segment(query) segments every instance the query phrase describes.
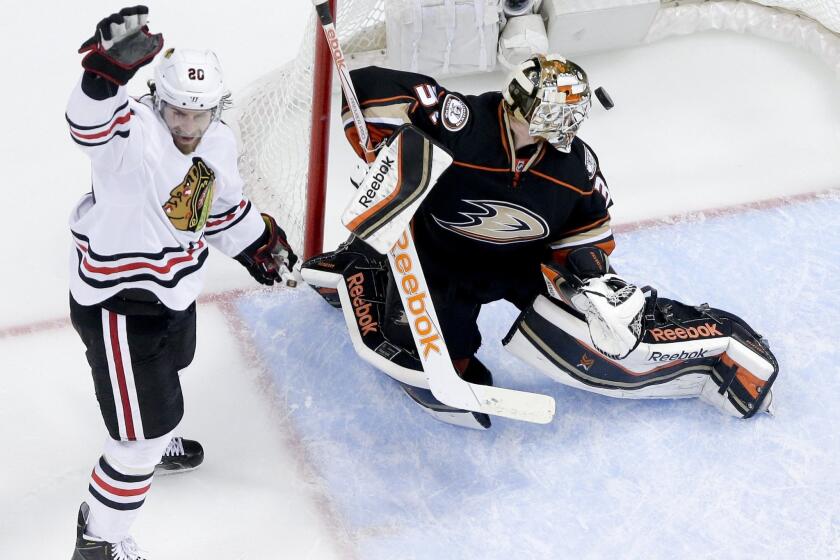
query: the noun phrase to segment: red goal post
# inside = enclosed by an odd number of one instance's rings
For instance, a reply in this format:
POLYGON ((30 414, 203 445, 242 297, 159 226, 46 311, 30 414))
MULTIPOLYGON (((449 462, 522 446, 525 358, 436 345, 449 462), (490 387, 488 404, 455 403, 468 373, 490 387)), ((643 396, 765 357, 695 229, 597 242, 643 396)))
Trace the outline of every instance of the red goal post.
MULTIPOLYGON (((260 208, 272 213, 286 230, 292 246, 307 257, 321 252, 323 243, 330 128, 340 131, 340 116, 330 114, 331 102, 338 89, 333 87, 331 62, 313 8, 305 38, 294 58, 258 79, 242 92, 236 92, 235 123, 241 142, 240 170, 246 182, 246 192, 260 208)), ((542 0, 543 12, 558 18, 574 18, 575 25, 592 27, 580 36, 597 37, 599 25, 629 7, 654 4, 650 21, 645 21, 640 42, 652 42, 669 36, 707 30, 726 30, 757 35, 794 44, 823 58, 840 77, 840 1, 830 0, 542 0)), ((387 64, 386 14, 392 14, 403 6, 420 4, 420 0, 330 0, 338 33, 351 68, 372 64, 387 64)), ((552 50, 571 56, 598 51, 591 41, 585 45, 564 42, 562 49, 552 46, 552 50)), ((472 2, 476 0, 422 0, 425 4, 451 2, 472 2)))
MULTIPOLYGON (((303 257, 308 258, 321 252, 323 248, 324 220, 326 199, 327 173, 329 157, 329 139, 331 108, 332 78, 333 66, 330 59, 330 52, 324 40, 318 40, 316 31, 314 54, 312 97, 312 113, 310 119, 310 138, 307 180, 307 195, 304 230, 304 242, 303 257)), ((336 14, 336 0, 329 0, 330 13, 336 14)))

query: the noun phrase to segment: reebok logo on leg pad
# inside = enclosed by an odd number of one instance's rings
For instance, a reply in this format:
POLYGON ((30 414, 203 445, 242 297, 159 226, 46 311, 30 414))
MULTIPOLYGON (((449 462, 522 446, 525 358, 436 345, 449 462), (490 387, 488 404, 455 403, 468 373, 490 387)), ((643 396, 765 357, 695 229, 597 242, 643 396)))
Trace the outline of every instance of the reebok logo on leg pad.
POLYGON ((364 299, 364 274, 360 272, 347 278, 346 280, 348 292, 352 299, 351 300, 358 325, 363 335, 373 332, 377 332, 378 323, 374 319, 371 313, 372 304, 364 299))
POLYGON ((698 327, 676 328, 653 328, 648 330, 654 341, 661 342, 702 338, 719 337, 725 336, 720 331, 717 324, 708 322, 698 327))
POLYGON ((697 351, 688 352, 682 351, 677 354, 668 354, 660 352, 652 352, 647 361, 662 362, 668 362, 672 361, 693 359, 706 357, 707 349, 701 349, 697 351))

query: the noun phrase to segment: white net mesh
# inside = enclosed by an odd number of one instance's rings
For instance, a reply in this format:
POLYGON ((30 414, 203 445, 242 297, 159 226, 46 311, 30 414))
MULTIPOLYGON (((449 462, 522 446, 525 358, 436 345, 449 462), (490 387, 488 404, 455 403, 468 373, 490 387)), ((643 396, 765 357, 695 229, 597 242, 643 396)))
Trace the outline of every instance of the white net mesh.
POLYGON ((715 4, 737 4, 743 6, 755 5, 779 9, 779 10, 811 19, 818 23, 829 31, 840 34, 840 2, 836 0, 662 0, 663 7, 678 7, 682 6, 704 4, 713 6, 715 4))
POLYGON ((309 138, 311 105, 307 103, 309 96, 300 94, 311 90, 312 75, 308 73, 309 67, 300 59, 313 54, 304 50, 301 57, 267 75, 252 85, 244 101, 237 101, 238 125, 242 142, 242 154, 240 158, 240 170, 246 183, 246 193, 259 208, 272 214, 283 227, 293 248, 299 253, 302 247, 306 206, 306 185, 308 158, 308 143, 300 140, 309 138))
POLYGON ((836 0, 756 0, 757 3, 772 7, 779 7, 794 12, 803 14, 817 21, 827 28, 835 32, 840 33, 840 3, 836 0))
POLYGON ((840 79, 840 30, 840 6, 833 0, 763 0, 759 2, 720 0, 672 0, 664 2, 649 30, 646 41, 652 42, 674 35, 682 35, 711 30, 729 31, 750 34, 776 41, 787 43, 810 52, 824 60, 840 79))
MULTIPOLYGON (((304 237, 311 123, 315 41, 324 39, 321 28, 316 26, 314 10, 307 26, 313 31, 306 35, 295 58, 251 84, 236 100, 236 121, 242 144, 240 170, 246 182, 246 192, 259 208, 272 214, 286 231, 290 242, 296 251, 302 251, 304 237)), ((384 0, 339 0, 336 28, 342 41, 342 47, 347 55, 385 50, 384 0)))
MULTIPOLYGON (((314 9, 308 25, 310 31, 305 37, 296 57, 288 63, 264 76, 237 97, 235 111, 242 144, 241 171, 246 182, 246 193, 260 208, 271 213, 285 229, 295 250, 301 252, 306 228, 305 224, 314 65, 314 44, 323 39, 321 28, 315 24, 314 9)), ((760 35, 776 37, 785 35, 789 41, 816 53, 840 71, 840 0, 764 0, 732 2, 699 0, 663 0, 660 12, 648 38, 712 28, 756 32, 760 35), (780 8, 779 17, 755 23, 751 21, 758 5, 780 8), (726 23, 710 23, 719 11, 728 18, 726 23), (704 6, 718 8, 711 16, 698 15, 704 6), (685 22, 695 16, 704 22, 685 22), (796 25, 797 18, 804 25, 796 25)), ((445 0, 338 0, 336 27, 350 67, 383 61, 386 47, 386 1, 388 13, 396 13, 410 2, 428 4, 445 0)), ((638 4, 640 0, 599 0, 605 7, 638 4)))

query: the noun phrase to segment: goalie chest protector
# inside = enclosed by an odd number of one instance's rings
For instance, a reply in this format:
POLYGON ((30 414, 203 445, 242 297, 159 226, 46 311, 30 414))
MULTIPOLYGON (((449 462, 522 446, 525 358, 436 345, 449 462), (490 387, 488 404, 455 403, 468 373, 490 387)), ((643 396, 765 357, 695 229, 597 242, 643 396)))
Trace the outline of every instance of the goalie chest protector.
MULTIPOLYGON (((608 208, 612 203, 594 152, 579 137, 574 140, 570 153, 559 152, 545 141, 530 145, 516 151, 500 91, 473 96, 448 91, 426 75, 367 66, 350 72, 375 145, 408 122, 420 128, 453 156, 453 163, 442 173, 415 215, 414 230, 419 255, 424 263, 428 280, 432 283, 457 279, 474 291, 487 290, 487 300, 494 300, 493 286, 511 285, 522 281, 523 275, 532 275, 535 285, 541 285, 540 264, 552 250, 564 245, 570 238, 592 240, 600 244, 612 244, 608 208)), ((352 122, 346 122, 345 131, 352 145, 359 146, 352 122)))

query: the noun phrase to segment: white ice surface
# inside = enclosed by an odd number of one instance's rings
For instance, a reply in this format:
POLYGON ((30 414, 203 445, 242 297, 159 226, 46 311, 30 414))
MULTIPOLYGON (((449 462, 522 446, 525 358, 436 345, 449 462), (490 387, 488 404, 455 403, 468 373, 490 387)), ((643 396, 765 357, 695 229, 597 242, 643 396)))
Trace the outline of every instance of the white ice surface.
POLYGON ((557 418, 547 427, 496 418, 490 432, 461 430, 433 421, 401 393, 397 384, 355 357, 340 315, 310 292, 258 295, 239 301, 238 307, 288 407, 293 424, 311 452, 310 457, 359 557, 369 560, 438 558, 725 559, 782 560, 840 558, 840 471, 840 409, 831 403, 840 392, 839 351, 832 326, 840 305, 840 292, 831 285, 840 270, 840 190, 810 200, 731 215, 705 216, 621 234, 617 239, 624 250, 613 262, 629 280, 651 283, 664 296, 690 303, 707 302, 746 317, 769 341, 783 369, 775 386, 776 417, 764 415, 745 421, 725 416, 696 399, 648 401, 617 400, 560 386, 505 353, 499 344, 517 313, 511 305, 496 303, 484 309, 479 320, 485 343, 478 354, 493 372, 497 385, 545 393, 557 399, 557 418), (332 333, 314 339, 312 332, 332 333))
MULTIPOLYGON (((193 474, 157 479, 134 533, 153 558, 273 559, 278 558, 730 558, 770 560, 840 558, 840 417, 834 404, 840 390, 834 319, 840 311, 837 197, 621 234, 615 262, 627 274, 688 302, 706 301, 740 314, 770 339, 783 367, 776 388, 779 416, 738 423, 698 403, 617 401, 564 388, 532 372, 499 350, 499 342, 514 314, 499 304, 482 313, 485 358, 503 385, 547 391, 558 399, 558 417, 545 428, 500 420, 489 433, 474 433, 436 423, 407 401, 393 383, 355 359, 337 314, 306 289, 285 295, 262 291, 238 296, 229 289, 253 287, 240 266, 214 254, 207 292, 224 295, 200 306, 198 356, 183 378, 188 408, 181 432, 204 441, 208 462, 193 474)), ((2 228, 6 258, 0 283, 0 526, 0 559, 70 557, 77 508, 104 435, 81 344, 66 322, 66 215, 88 186, 88 164, 68 137, 63 117, 65 99, 80 71, 75 48, 118 3, 97 0, 74 4, 51 2, 5 5, 0 34, 4 57, 0 149, 6 206, 2 228)), ((828 69, 810 55, 764 40, 708 33, 581 59, 595 84, 606 86, 618 105, 611 113, 596 111, 582 134, 597 150, 616 201, 614 216, 620 223, 840 186, 840 89, 828 69)), ((309 1, 231 4, 214 0, 200 4, 150 1, 153 28, 164 31, 169 45, 208 46, 219 52, 234 93, 267 69, 295 55, 309 1)), ((328 216, 333 224, 349 190, 340 174, 350 160, 346 144, 334 136, 328 216)), ((498 87, 498 75, 443 82, 465 93, 498 87)), ((329 227, 325 242, 332 247, 345 236, 338 227, 329 227)), ((132 89, 140 93, 146 74, 141 74, 132 89)))
MULTIPOLYGON (((266 389, 271 383, 260 363, 238 339, 239 320, 225 316, 224 309, 216 305, 202 307, 196 361, 182 373, 183 390, 188 396, 182 430, 204 443, 207 458, 198 476, 177 475, 156 477, 134 535, 157 558, 276 558, 271 552, 278 542, 289 558, 344 559, 330 513, 315 473, 303 460, 305 453, 282 405, 266 389)), ((70 327, 0 340, 4 379, 0 389, 5 447, 0 485, 0 559, 69 558, 72 550, 74 515, 105 437, 90 378, 83 365, 84 346, 70 327)))

